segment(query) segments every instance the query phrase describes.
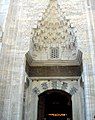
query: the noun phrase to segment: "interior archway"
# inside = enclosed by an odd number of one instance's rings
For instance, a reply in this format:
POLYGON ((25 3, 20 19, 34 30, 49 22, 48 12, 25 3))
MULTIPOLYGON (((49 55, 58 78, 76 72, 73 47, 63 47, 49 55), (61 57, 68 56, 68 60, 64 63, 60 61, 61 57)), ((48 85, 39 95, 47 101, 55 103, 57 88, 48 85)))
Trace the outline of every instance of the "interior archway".
POLYGON ((71 95, 68 93, 62 90, 58 90, 54 89, 52 90, 48 90, 44 92, 39 95, 38 106, 38 119, 36 120, 72 120, 72 106, 71 95))

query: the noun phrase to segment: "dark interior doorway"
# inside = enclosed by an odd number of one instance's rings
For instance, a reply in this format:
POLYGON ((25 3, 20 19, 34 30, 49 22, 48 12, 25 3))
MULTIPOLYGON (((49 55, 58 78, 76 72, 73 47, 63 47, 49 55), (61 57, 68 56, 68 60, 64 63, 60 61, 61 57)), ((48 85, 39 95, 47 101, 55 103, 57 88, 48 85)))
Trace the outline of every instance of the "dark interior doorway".
POLYGON ((54 90, 48 90, 39 95, 38 108, 38 116, 37 120, 72 120, 72 105, 71 96, 70 94, 65 92, 66 91, 58 90, 52 89, 54 90))

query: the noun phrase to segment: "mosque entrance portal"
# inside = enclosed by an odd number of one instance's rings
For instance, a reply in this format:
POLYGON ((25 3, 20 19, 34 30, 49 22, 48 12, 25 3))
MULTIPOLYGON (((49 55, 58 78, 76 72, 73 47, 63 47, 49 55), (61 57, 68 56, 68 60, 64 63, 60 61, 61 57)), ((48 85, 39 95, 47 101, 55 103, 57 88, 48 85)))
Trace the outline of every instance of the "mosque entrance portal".
POLYGON ((70 94, 66 92, 61 90, 57 90, 53 89, 54 90, 48 90, 39 95, 38 106, 38 120, 72 120, 72 105, 71 96, 70 94))

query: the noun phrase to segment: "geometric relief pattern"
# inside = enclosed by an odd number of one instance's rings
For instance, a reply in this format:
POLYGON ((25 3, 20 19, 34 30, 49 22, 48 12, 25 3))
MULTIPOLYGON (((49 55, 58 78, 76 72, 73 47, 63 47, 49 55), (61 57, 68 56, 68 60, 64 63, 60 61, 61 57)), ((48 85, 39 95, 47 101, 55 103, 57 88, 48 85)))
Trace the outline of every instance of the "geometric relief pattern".
POLYGON ((79 90, 75 87, 73 87, 71 88, 69 93, 72 95, 73 95, 79 90))
POLYGON ((34 94, 40 94, 40 92, 39 88, 35 87, 34 87, 32 91, 33 91, 34 94))
POLYGON ((57 81, 52 81, 52 87, 53 89, 57 89, 57 81))
POLYGON ((63 81, 61 88, 62 90, 66 90, 68 86, 68 83, 64 82, 63 81))
POLYGON ((47 82, 45 82, 41 84, 41 86, 43 90, 47 90, 48 89, 48 85, 47 82))
POLYGON ((72 95, 73 95, 78 91, 77 86, 75 86, 77 82, 75 83, 76 82, 71 82, 67 81, 69 82, 66 81, 62 82, 64 81, 55 80, 45 81, 41 81, 40 79, 39 84, 34 83, 36 84, 32 85, 34 86, 32 90, 33 92, 34 93, 38 95, 43 92, 47 90, 54 89, 60 89, 66 91, 66 92, 71 94, 72 95))

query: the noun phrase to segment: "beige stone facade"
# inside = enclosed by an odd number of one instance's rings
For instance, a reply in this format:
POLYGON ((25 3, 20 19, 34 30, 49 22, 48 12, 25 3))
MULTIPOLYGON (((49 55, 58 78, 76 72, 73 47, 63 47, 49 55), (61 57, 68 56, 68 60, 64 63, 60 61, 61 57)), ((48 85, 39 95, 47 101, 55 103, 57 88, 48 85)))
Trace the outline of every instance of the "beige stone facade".
MULTIPOLYGON (((76 78, 70 76, 66 76, 58 77, 54 78, 53 76, 47 76, 43 78, 43 76, 39 77, 39 76, 33 78, 26 74, 25 69, 27 57, 24 56, 28 52, 30 56, 28 59, 30 60, 29 63, 32 63, 30 58, 34 58, 34 60, 44 60, 48 60, 47 64, 50 64, 50 60, 44 52, 41 53, 36 51, 36 55, 32 56, 33 50, 33 43, 34 32, 33 28, 37 29, 38 21, 43 20, 43 15, 45 14, 45 10, 48 8, 49 0, 10 0, 9 9, 8 8, 7 18, 5 17, 6 22, 2 22, 5 26, 3 32, 3 37, 1 42, 0 69, 0 119, 3 120, 37 120, 37 109, 38 95, 46 90, 53 89, 62 89, 67 92, 70 93, 71 88, 75 88, 73 90, 74 93, 72 98, 73 104, 73 120, 94 120, 95 112, 95 72, 94 74, 95 68, 95 59, 94 61, 95 54, 94 49, 95 51, 94 45, 95 41, 94 40, 95 36, 94 35, 94 28, 95 30, 94 23, 94 1, 86 0, 57 0, 60 7, 59 13, 63 18, 66 17, 66 20, 70 20, 71 25, 73 24, 77 31, 76 35, 77 37, 77 49, 73 48, 75 54, 79 49, 82 53, 82 58, 83 70, 82 74, 76 78), (52 79, 56 79, 54 83, 52 83, 52 79), (63 83, 68 86, 64 87, 63 83), (24 88, 28 86, 27 90, 24 88), (23 98, 25 100, 25 104, 24 102, 23 98), (43 85, 45 85, 44 87, 43 89, 43 85)), ((65 57, 67 61, 65 63, 69 60, 75 60, 71 53, 67 55, 65 52, 65 57)), ((41 42, 37 42, 45 48, 50 44, 47 41, 45 45, 41 42)), ((60 66, 65 62, 60 61, 63 62, 59 64, 59 62, 51 64, 56 64, 60 66)), ((53 44, 55 48, 56 44, 62 45, 58 43, 59 41, 53 44)), ((33 63, 39 67, 38 61, 33 63)), ((8 5, 9 1, 4 1, 8 5)), ((44 67, 46 62, 43 62, 44 67)), ((68 42, 64 44, 66 45, 68 43, 68 42)), ((51 39, 50 37, 49 35, 49 39, 51 39)), ((55 0, 50 0, 53 1, 55 0)), ((39 32, 38 35, 39 37, 39 32)), ((43 36, 46 37, 48 36, 43 36)), ((63 57, 64 59, 64 54, 63 57)))

